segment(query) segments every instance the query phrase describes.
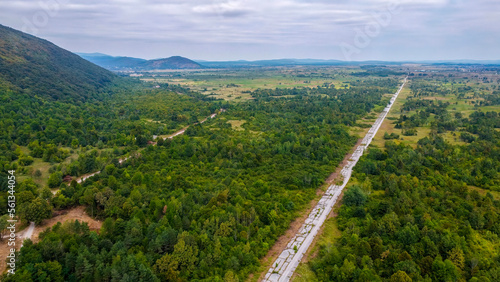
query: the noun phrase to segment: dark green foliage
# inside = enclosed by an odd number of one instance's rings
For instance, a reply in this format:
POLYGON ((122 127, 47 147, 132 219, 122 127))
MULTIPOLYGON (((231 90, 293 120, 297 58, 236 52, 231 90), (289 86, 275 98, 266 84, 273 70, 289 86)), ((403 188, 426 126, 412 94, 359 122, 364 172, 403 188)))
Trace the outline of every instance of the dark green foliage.
MULTIPOLYGON (((30 180, 19 183, 19 209, 22 220, 39 222, 50 216, 52 208, 61 209, 84 204, 89 214, 104 221, 100 233, 90 232, 87 224, 78 222, 58 224, 41 234, 37 244, 27 241, 19 252, 16 276, 2 277, 6 281, 214 281, 243 279, 259 268, 259 258, 263 257, 296 216, 315 196, 315 192, 356 141, 355 137, 349 135, 347 126, 353 125, 374 108, 386 106, 385 94, 394 92, 398 82, 395 78, 360 79, 341 90, 329 85, 314 88, 262 90, 252 92, 253 100, 237 104, 228 104, 175 85, 160 84, 160 89, 151 89, 157 85, 120 79, 44 41, 0 27, 0 131, 0 161, 3 171, 43 160, 51 164, 49 187, 61 187, 56 197, 30 180), (185 135, 159 141, 157 146, 146 146, 154 135, 167 135, 190 125, 185 135), (77 175, 103 171, 80 184, 73 180, 69 186, 61 184, 62 176, 77 175), (217 118, 193 125, 221 108, 225 109, 217 118), (229 120, 245 121, 239 131, 232 128, 229 120), (64 161, 75 152, 79 158, 70 163, 64 161), (123 164, 117 160, 125 154, 131 155, 123 164)), ((375 282, 381 276, 370 268, 373 262, 370 256, 384 254, 384 240, 362 240, 355 251, 365 266, 359 276, 375 282)), ((364 192, 354 189, 350 197, 352 215, 360 219, 370 219, 371 205, 364 192)), ((342 278, 349 279, 358 276, 356 258, 352 255, 339 260, 342 278)), ((470 213, 469 217, 474 226, 484 228, 492 221, 488 215, 470 213)), ((397 267, 412 277, 419 268, 410 262, 397 267)), ((412 222, 400 236, 415 242, 415 228, 412 222)), ((2 186, 0 210, 5 213, 6 187, 2 186)), ((390 206, 379 205, 378 212, 392 211, 390 206)), ((400 225, 391 216, 390 227, 400 225)), ((380 171, 374 159, 372 172, 380 171)), ((391 74, 381 69, 381 76, 391 74)), ((464 227, 463 233, 474 232, 464 227)))
MULTIPOLYGON (((391 87, 359 87, 333 95, 333 90, 324 88, 308 95, 280 98, 261 97, 247 103, 232 104, 208 103, 200 100, 194 93, 179 96, 160 91, 143 91, 134 96, 123 95, 126 101, 115 101, 110 104, 118 124, 127 124, 130 131, 125 140, 142 141, 139 136, 150 136, 160 127, 176 128, 180 125, 202 119, 201 112, 208 114, 224 106, 226 111, 202 124, 191 126, 184 135, 158 142, 158 146, 146 146, 140 153, 120 165, 112 152, 86 150, 80 154, 78 160, 61 169, 78 175, 103 169, 102 173, 80 184, 74 182, 69 186, 62 186, 58 195, 50 200, 56 208, 62 208, 79 204, 87 205, 89 214, 102 219, 104 223, 99 235, 88 231, 84 227, 56 227, 44 234, 41 243, 23 248, 19 258, 27 263, 19 265, 19 272, 29 276, 37 263, 56 261, 62 266, 63 281, 119 281, 123 280, 154 281, 160 279, 168 281, 242 279, 259 267, 259 260, 286 229, 297 213, 315 196, 315 192, 356 141, 347 131, 346 124, 353 124, 375 106, 383 106, 382 94, 392 92, 396 81, 386 80, 391 87), (227 120, 244 120, 241 130, 233 130, 227 120), (136 123, 145 117, 162 122, 140 126, 136 123), (120 119, 121 113, 128 118, 120 119)), ((354 195, 353 202, 358 206, 358 217, 364 217, 365 193, 354 195)), ((86 128, 86 122, 75 121, 71 126, 78 128, 86 128)), ((74 136, 67 138, 72 145, 84 144, 85 139, 73 143, 74 136)), ((377 275, 369 271, 364 274, 367 279, 377 275)))
POLYGON ((419 141, 416 149, 388 141, 385 152, 377 149, 370 150, 368 155, 364 156, 356 167, 355 177, 363 181, 362 185, 348 189, 344 196, 344 204, 340 209, 338 221, 343 236, 332 246, 323 246, 318 257, 310 264, 321 281, 365 281, 367 276, 373 281, 381 280, 394 281, 469 281, 497 281, 500 270, 499 255, 494 251, 500 247, 498 218, 500 203, 492 194, 481 195, 475 190, 469 190, 468 184, 497 191, 500 186, 498 145, 500 138, 498 131, 490 130, 497 125, 497 113, 475 112, 467 119, 459 118, 468 132, 476 126, 481 126, 483 131, 489 134, 465 146, 451 145, 438 136, 427 137, 419 141), (363 205, 359 205, 364 186, 374 191, 363 205))
MULTIPOLYGON (((6 81, 16 89, 30 96, 36 96, 51 100, 83 101, 97 95, 117 77, 112 73, 93 64, 68 51, 62 49, 47 41, 15 30, 1 25, 0 26, 0 79, 6 81)), ((33 123, 32 129, 37 130, 40 124, 33 123)))
POLYGON ((48 181, 48 185, 50 188, 54 188, 59 187, 59 186, 62 182, 62 176, 63 176, 61 172, 56 172, 52 174, 51 174, 48 181))
POLYGON ((343 203, 348 206, 360 206, 364 205, 367 199, 367 195, 362 191, 361 187, 357 186, 350 186, 346 191, 343 198, 343 203))
POLYGON ((39 198, 37 198, 32 201, 26 203, 20 206, 20 211, 19 211, 21 219, 27 222, 34 222, 39 225, 43 220, 52 217, 52 207, 48 204, 46 200, 39 198))
POLYGON ((389 134, 386 132, 385 131, 383 139, 384 138, 386 140, 399 139, 400 136, 397 134, 393 133, 389 134))
MULTIPOLYGON (((221 104, 209 105, 200 94, 189 93, 181 96, 166 90, 160 89, 151 90, 153 85, 118 78, 111 73, 81 58, 46 41, 0 25, 0 132, 0 180, 4 170, 22 168, 18 172, 27 175, 31 164, 38 159, 51 163, 61 163, 70 155, 69 151, 60 147, 69 147, 76 149, 89 146, 101 149, 116 147, 122 147, 125 153, 139 146, 144 146, 155 135, 169 134, 186 126, 193 120, 204 118, 220 108, 221 104), (29 154, 25 154, 16 146, 27 146, 30 150, 29 154)), ((68 172, 75 176, 97 164, 81 164, 80 170, 74 164, 68 172)), ((0 192, 5 190, 3 180, 0 192)))

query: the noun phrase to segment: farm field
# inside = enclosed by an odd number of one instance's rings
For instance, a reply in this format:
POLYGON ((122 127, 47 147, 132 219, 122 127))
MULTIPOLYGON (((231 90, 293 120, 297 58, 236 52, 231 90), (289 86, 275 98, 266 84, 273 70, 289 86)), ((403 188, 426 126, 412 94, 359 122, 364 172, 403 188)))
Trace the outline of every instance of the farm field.
POLYGON ((354 74, 361 71, 359 67, 344 67, 340 68, 330 67, 312 67, 296 66, 298 67, 262 68, 255 71, 249 69, 189 71, 163 73, 165 72, 154 73, 156 72, 144 73, 140 80, 160 84, 165 83, 182 86, 201 93, 210 97, 232 101, 253 99, 249 92, 259 89, 282 89, 314 87, 329 85, 333 85, 339 89, 348 89, 352 81, 359 80, 354 74))

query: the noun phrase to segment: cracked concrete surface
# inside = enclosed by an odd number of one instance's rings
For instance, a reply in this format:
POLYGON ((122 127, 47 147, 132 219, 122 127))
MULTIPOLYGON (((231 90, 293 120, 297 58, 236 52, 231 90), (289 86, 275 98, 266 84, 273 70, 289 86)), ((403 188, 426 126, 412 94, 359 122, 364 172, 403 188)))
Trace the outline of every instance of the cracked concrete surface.
POLYGON ((291 239, 286 248, 275 261, 263 280, 267 282, 274 282, 289 281, 304 255, 308 250, 319 230, 327 218, 349 180, 353 169, 375 136, 401 91, 404 87, 407 81, 407 76, 398 91, 394 94, 389 103, 365 136, 361 144, 356 149, 351 158, 341 171, 343 182, 341 185, 331 185, 309 215, 305 222, 299 230, 297 234, 291 239))

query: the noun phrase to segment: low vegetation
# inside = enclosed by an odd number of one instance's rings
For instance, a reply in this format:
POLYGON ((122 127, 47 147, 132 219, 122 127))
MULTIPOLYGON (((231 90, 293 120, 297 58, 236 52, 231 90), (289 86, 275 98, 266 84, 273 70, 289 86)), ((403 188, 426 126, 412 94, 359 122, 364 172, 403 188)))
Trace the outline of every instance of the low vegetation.
POLYGON ((399 138, 383 133, 385 139, 392 139, 396 141, 386 141, 384 148, 372 149, 360 161, 353 174, 359 184, 348 189, 338 216, 342 236, 334 242, 322 245, 318 258, 308 264, 315 274, 313 280, 330 281, 497 281, 500 276, 499 254, 496 250, 500 247, 498 218, 500 203, 496 195, 500 185, 500 142, 498 105, 494 107, 497 95, 495 84, 476 87, 453 87, 451 94, 445 85, 462 84, 463 76, 453 79, 443 78, 438 75, 414 80, 411 87, 412 93, 402 106, 400 118, 394 121, 393 126, 408 134, 426 127, 430 129, 429 134, 414 144, 408 144, 404 135, 399 138), (462 112, 456 108, 462 102, 453 99, 470 99, 466 97, 475 97, 476 103, 467 102, 469 110, 462 112), (449 142, 444 138, 451 134, 462 142, 449 142))

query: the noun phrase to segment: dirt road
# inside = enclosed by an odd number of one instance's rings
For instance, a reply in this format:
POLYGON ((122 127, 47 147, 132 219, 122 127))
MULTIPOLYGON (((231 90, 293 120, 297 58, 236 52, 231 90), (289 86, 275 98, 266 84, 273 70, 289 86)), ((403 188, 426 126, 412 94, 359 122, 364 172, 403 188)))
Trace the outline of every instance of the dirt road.
MULTIPOLYGON (((85 213, 85 207, 81 206, 74 208, 66 211, 62 214, 49 219, 44 220, 41 225, 35 226, 35 223, 31 222, 31 224, 24 230, 16 233, 17 242, 16 243, 16 249, 22 248, 22 242, 26 239, 30 238, 34 242, 38 242, 40 233, 53 226, 59 222, 63 223, 69 220, 70 221, 78 220, 81 222, 86 222, 89 226, 90 230, 100 230, 103 223, 99 221, 92 218, 85 213)), ((0 274, 4 272, 7 266, 5 259, 10 250, 11 247, 8 246, 8 241, 4 238, 0 243, 0 274)))

